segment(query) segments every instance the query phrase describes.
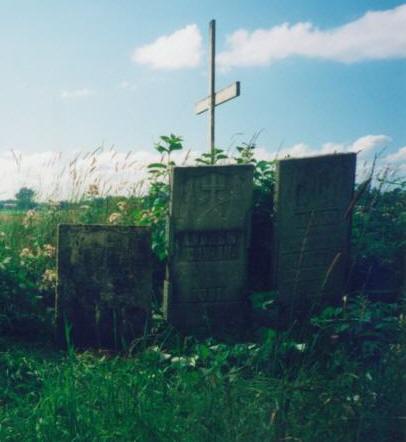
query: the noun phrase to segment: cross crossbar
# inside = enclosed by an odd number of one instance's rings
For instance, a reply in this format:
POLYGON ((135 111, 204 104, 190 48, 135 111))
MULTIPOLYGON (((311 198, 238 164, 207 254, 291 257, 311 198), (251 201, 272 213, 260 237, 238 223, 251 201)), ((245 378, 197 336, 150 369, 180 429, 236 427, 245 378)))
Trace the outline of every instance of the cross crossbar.
MULTIPOLYGON (((215 106, 217 106, 239 96, 240 96, 240 83, 241 82, 237 81, 215 93, 215 106)), ((210 96, 203 99, 196 103, 195 108, 195 113, 198 115, 203 113, 209 110, 210 106, 210 96)))

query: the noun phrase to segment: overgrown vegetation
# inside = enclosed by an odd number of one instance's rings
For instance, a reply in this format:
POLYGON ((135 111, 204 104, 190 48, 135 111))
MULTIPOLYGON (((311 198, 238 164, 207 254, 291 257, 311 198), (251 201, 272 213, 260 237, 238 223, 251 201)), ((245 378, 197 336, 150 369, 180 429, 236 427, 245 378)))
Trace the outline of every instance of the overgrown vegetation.
MULTIPOLYGON (((36 210, 0 211, 0 336, 0 422, 0 441, 243 441, 401 441, 405 437, 406 383, 406 321, 401 289, 404 284, 406 213, 406 182, 391 183, 391 189, 365 184, 354 208, 353 233, 353 262, 348 293, 341 305, 329 307, 305 324, 306 333, 271 328, 258 321, 245 334, 244 341, 206 339, 201 341, 179 335, 162 321, 159 311, 163 268, 166 256, 165 226, 169 197, 168 176, 175 152, 182 149, 182 139, 174 135, 162 138, 155 147, 163 159, 149 166, 149 189, 148 194, 128 197, 101 197, 97 183, 72 203, 41 204, 36 210), (135 343, 121 355, 98 352, 77 353, 72 347, 64 354, 52 346, 52 324, 55 281, 56 225, 62 222, 152 225, 153 231, 153 249, 156 257, 154 322, 150 336, 135 343)), ((256 266, 250 270, 251 300, 257 310, 269 313, 272 309, 272 293, 268 270, 272 221, 273 162, 255 160, 254 140, 237 147, 235 156, 217 149, 216 162, 252 163, 255 167, 252 254, 256 266)), ((203 155, 196 163, 207 164, 208 157, 203 155)))

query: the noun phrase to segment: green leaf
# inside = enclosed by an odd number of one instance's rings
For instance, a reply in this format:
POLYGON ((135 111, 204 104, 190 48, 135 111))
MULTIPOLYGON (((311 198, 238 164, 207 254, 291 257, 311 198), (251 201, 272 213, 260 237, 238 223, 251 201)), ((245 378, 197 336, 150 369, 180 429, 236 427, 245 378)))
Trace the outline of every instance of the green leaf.
POLYGON ((161 163, 152 163, 147 166, 147 167, 151 169, 154 168, 166 168, 166 165, 161 163))
POLYGON ((206 345, 202 344, 203 345, 199 345, 198 350, 198 351, 200 358, 204 360, 208 358, 210 354, 210 350, 206 345))
POLYGON ((169 151, 171 152, 177 150, 182 150, 183 148, 182 144, 178 143, 174 144, 175 143, 171 143, 169 147, 169 151))
POLYGON ((167 148, 159 144, 158 144, 154 146, 156 147, 155 148, 158 152, 163 153, 167 153, 170 151, 167 148))

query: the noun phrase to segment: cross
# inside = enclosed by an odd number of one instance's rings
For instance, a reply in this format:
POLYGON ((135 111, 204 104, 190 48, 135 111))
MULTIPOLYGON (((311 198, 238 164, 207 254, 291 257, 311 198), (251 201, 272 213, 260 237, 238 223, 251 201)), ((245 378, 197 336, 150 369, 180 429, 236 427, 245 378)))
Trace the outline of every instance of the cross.
POLYGON ((210 213, 218 214, 223 220, 225 216, 224 211, 225 207, 224 206, 224 200, 218 198, 218 194, 226 190, 226 186, 219 181, 219 177, 217 174, 211 173, 209 182, 202 184, 201 189, 208 193, 209 200, 207 209, 206 214, 212 212, 210 213))
POLYGON ((202 190, 209 193, 210 195, 210 201, 212 204, 217 202, 217 192, 226 190, 226 188, 223 184, 218 182, 218 176, 214 174, 210 174, 210 182, 201 186, 202 190))
POLYGON ((240 95, 240 82, 238 81, 215 93, 215 20, 211 20, 209 24, 209 96, 198 102, 195 107, 195 113, 200 114, 206 111, 209 111, 209 145, 211 156, 211 163, 215 164, 215 107, 240 95))

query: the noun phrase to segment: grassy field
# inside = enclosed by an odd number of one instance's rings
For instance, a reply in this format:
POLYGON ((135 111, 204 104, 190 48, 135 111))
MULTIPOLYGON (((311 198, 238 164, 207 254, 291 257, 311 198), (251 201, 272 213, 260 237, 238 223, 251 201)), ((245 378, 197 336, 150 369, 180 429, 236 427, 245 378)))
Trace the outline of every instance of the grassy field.
POLYGON ((41 345, 22 345, 9 340, 0 343, 0 440, 9 441, 254 441, 377 441, 403 441, 402 419, 404 415, 405 357, 395 346, 379 362, 367 367, 360 360, 352 359, 340 346, 323 350, 298 351, 285 335, 259 344, 222 344, 211 341, 197 343, 178 339, 176 345, 161 347, 155 343, 133 355, 117 356, 100 353, 61 353, 41 345))
MULTIPOLYGON (((406 196, 404 183, 385 193, 379 188, 364 189, 354 209, 353 236, 353 275, 362 277, 338 306, 328 307, 300 326, 282 330, 266 326, 255 316, 242 337, 231 336, 221 341, 212 338, 204 340, 179 335, 162 320, 158 293, 154 305, 154 318, 151 333, 117 355, 104 351, 80 352, 71 347, 64 353, 53 345, 54 294, 56 279, 56 227, 61 222, 85 223, 138 224, 153 226, 153 251, 160 260, 165 260, 165 221, 168 200, 167 169, 170 165, 169 154, 162 164, 153 166, 150 193, 141 197, 101 197, 94 191, 71 204, 43 204, 38 210, 22 212, 0 212, 0 441, 202 441, 401 442, 406 439, 406 326, 405 305, 401 295, 404 242, 406 227, 406 196), (373 275, 390 275, 390 289, 375 284, 366 279, 373 275)), ((271 194, 273 183, 272 164, 256 163, 255 216, 259 217, 258 228, 269 229, 262 221, 272 215, 271 194)), ((273 292, 251 293, 252 304, 264 314, 269 314, 273 292)), ((167 137, 177 150, 179 139, 167 137)), ((158 292, 162 284, 159 275, 155 285, 158 292)))
MULTIPOLYGON (((403 440, 406 403, 406 355, 405 348, 406 324, 401 303, 371 303, 364 295, 353 296, 345 306, 328 309, 312 319, 304 338, 300 333, 265 328, 253 323, 241 343, 232 337, 225 343, 213 339, 200 341, 177 334, 159 318, 159 305, 150 335, 122 353, 59 351, 52 345, 53 296, 55 284, 55 233, 58 222, 108 222, 112 213, 120 213, 117 204, 125 210, 119 219, 124 223, 139 215, 139 201, 118 199, 101 208, 88 203, 74 209, 49 208, 14 216, 1 223, 0 276, 0 329, 4 337, 0 342, 0 441, 304 441, 340 441, 397 442, 403 440)), ((266 305, 267 293, 258 295, 256 303, 266 305)))
POLYGON ((0 223, 6 223, 10 222, 16 217, 20 216, 25 212, 14 210, 8 210, 0 209, 0 223))

